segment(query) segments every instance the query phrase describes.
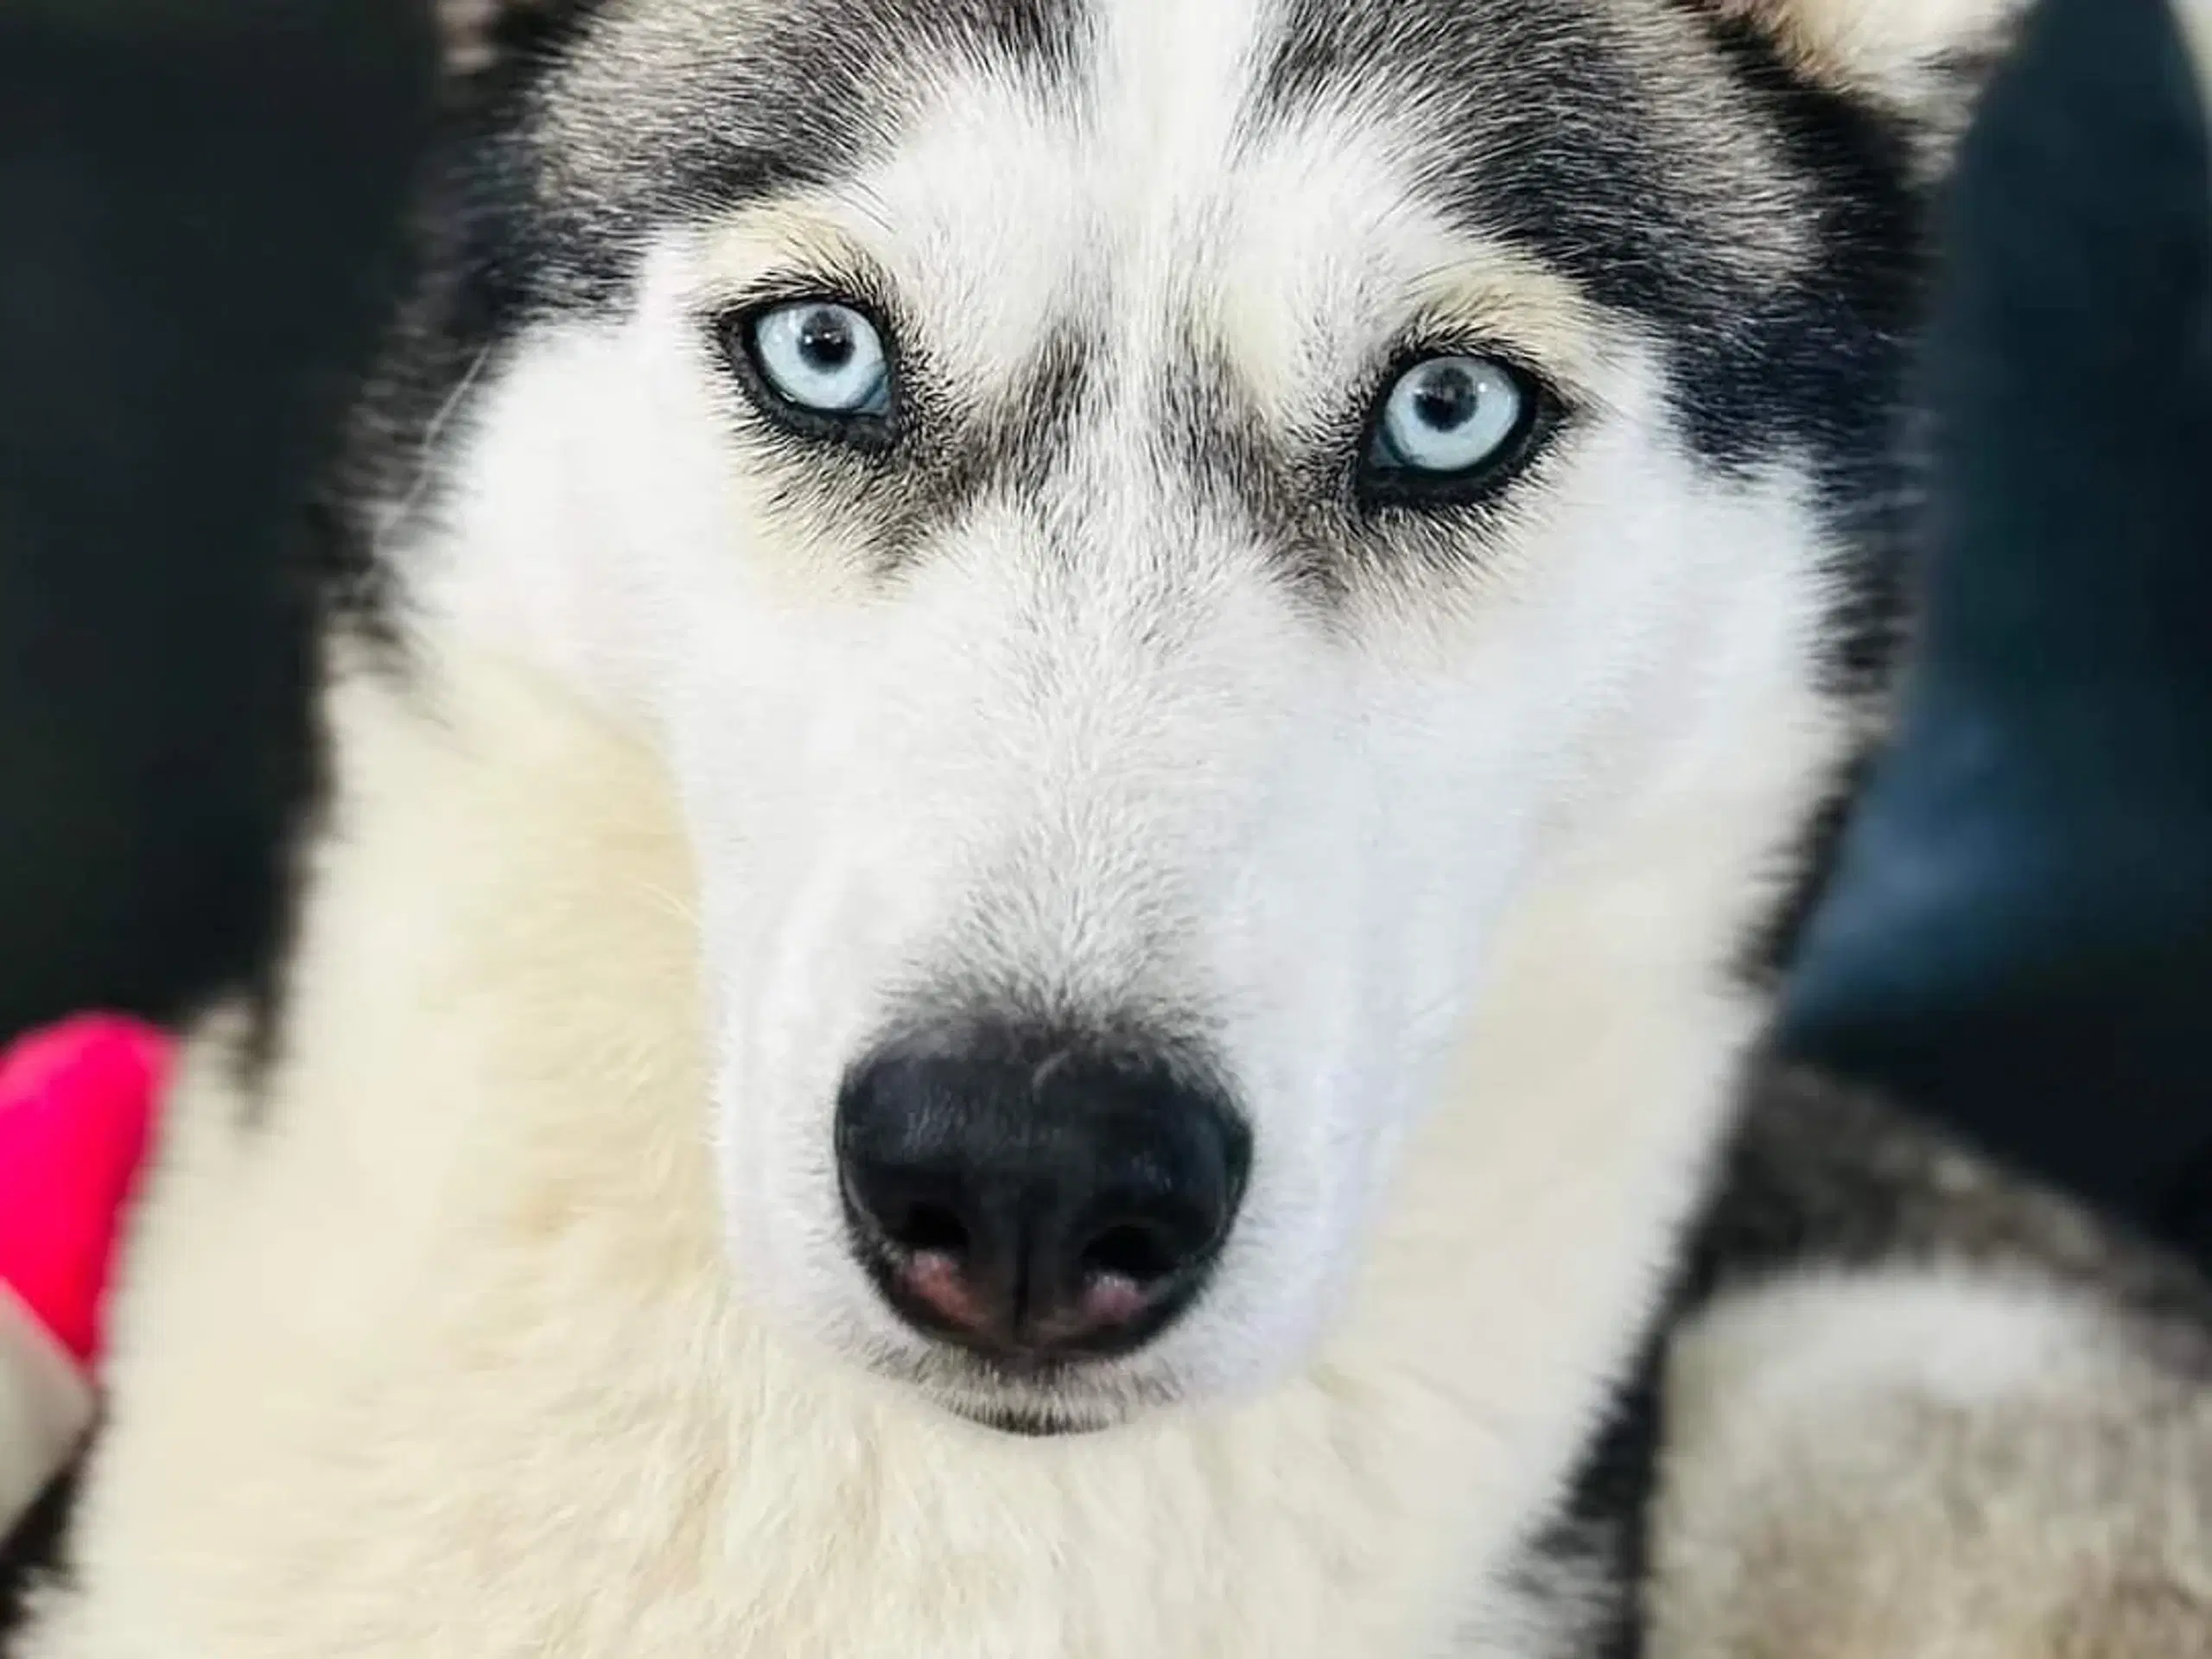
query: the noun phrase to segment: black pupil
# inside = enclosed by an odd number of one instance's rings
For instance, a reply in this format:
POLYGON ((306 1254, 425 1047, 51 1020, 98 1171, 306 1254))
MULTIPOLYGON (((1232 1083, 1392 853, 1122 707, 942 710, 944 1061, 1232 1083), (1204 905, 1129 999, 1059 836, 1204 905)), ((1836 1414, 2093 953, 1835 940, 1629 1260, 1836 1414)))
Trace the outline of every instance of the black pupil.
POLYGON ((800 327, 798 343, 802 356, 810 367, 828 374, 841 371, 850 364, 857 347, 849 317, 836 310, 823 307, 810 312, 800 327))
POLYGON ((1422 423, 1440 433, 1456 430, 1474 417, 1479 401, 1479 390, 1474 378, 1462 365, 1440 364, 1427 372, 1414 391, 1415 410, 1422 423))

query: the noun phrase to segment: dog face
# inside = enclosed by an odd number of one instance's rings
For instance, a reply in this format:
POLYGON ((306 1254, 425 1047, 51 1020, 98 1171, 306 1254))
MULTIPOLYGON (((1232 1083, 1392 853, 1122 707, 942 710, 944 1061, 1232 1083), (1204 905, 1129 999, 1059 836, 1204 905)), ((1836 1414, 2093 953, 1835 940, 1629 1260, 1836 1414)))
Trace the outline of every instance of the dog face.
POLYGON ((1774 708, 1847 689, 1873 584, 1846 508, 1877 499, 1910 284, 1911 146, 1903 121, 1795 79, 1745 27, 1651 0, 1083 3, 1081 0, 660 0, 569 18, 550 67, 520 81, 468 174, 475 244, 422 334, 463 372, 433 429, 445 489, 401 563, 416 613, 547 666, 662 747, 696 844, 721 1167, 739 1277, 793 1327, 968 1415, 1015 1429, 1084 1428, 1265 1383, 1309 1351, 1358 1262, 1408 1132, 1438 1101, 1506 918, 1669 799, 1797 761, 1764 738, 1774 708))

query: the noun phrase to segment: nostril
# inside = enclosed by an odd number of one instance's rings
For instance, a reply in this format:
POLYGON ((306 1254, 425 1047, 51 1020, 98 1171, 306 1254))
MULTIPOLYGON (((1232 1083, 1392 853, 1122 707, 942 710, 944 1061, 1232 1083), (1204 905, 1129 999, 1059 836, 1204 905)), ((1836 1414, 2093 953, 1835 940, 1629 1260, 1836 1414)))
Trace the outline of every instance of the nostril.
POLYGON ((1078 1261, 1083 1279, 1108 1275, 1124 1279, 1142 1288, 1177 1274, 1187 1262, 1187 1257, 1160 1230, 1135 1224, 1122 1224, 1109 1227, 1084 1245, 1078 1261))
POLYGON ((950 1208, 937 1204, 919 1202, 909 1205, 894 1221, 883 1226, 887 1243, 913 1254, 936 1254, 961 1258, 968 1254, 972 1242, 968 1228, 950 1208))

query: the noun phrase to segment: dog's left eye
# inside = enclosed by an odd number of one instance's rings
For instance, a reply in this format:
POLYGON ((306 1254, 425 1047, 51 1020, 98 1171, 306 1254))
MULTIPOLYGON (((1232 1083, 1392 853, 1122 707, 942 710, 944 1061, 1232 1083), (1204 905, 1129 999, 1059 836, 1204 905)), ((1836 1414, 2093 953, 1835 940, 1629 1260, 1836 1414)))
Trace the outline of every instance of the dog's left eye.
POLYGON ((1521 372, 1490 358, 1450 354, 1427 359, 1407 369, 1390 387, 1373 422, 1363 463, 1370 480, 1386 486, 1429 489, 1484 480, 1522 448, 1540 405, 1541 392, 1521 372))
POLYGON ((887 416, 891 410, 893 372, 882 335, 874 322, 854 306, 817 300, 778 303, 737 321, 734 331, 764 390, 787 410, 835 422, 887 416))

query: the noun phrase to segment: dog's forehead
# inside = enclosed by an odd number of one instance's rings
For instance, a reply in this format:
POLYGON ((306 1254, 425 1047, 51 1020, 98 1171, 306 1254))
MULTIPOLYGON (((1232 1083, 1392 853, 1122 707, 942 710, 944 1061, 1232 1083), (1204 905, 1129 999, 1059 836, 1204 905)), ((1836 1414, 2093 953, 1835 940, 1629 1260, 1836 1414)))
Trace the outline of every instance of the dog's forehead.
MULTIPOLYGON (((1786 264, 1794 243, 1767 137, 1751 120, 1694 21, 1661 0, 613 0, 539 106, 538 149, 555 205, 588 214, 601 227, 732 208, 782 189, 835 188, 877 168, 918 129, 979 107, 1024 107, 1033 124, 1078 137, 1061 153, 1093 168, 1120 164, 1129 183, 1188 184, 1192 170, 1215 175, 1300 131, 1357 130, 1395 155, 1405 186, 1468 226, 1589 276, 1700 260, 1737 267, 1786 264)), ((948 189, 989 181, 947 177, 948 189)))
MULTIPOLYGON (((1777 55, 1700 0, 592 0, 552 73, 530 80, 489 155, 492 245, 503 283, 483 305, 499 327, 553 312, 620 313, 650 252, 670 237, 802 197, 877 216, 878 238, 928 277, 921 304, 979 330, 1010 305, 1051 323, 1052 247, 1145 251, 1137 273, 1172 302, 1166 283, 1241 308, 1279 376, 1305 373, 1287 350, 1339 329, 1338 356, 1407 313, 1385 268, 1414 263, 1399 231, 1414 220, 1562 283, 1586 315, 1662 359, 1669 408, 1700 457, 1737 471, 1793 451, 1837 478, 1866 476, 1885 442, 1915 274, 1916 206, 1904 135, 1892 117, 1796 83, 1777 55), (1099 211, 1025 223, 1020 204, 1054 196, 1060 175, 1099 211), (1205 269, 1225 226, 1265 232, 1265 256, 1205 269), (1368 264, 1368 288, 1297 275, 1368 264), (1328 189, 1268 162, 1287 156, 1327 175, 1328 189), (1867 245, 1900 250, 1889 262, 1855 257, 1867 245), (1163 218, 1163 197, 1199 211, 1163 218)), ((1090 320, 1121 328, 1142 284, 1106 283, 1090 320)), ((1012 348, 1036 333, 1020 315, 998 330, 1012 348)))

